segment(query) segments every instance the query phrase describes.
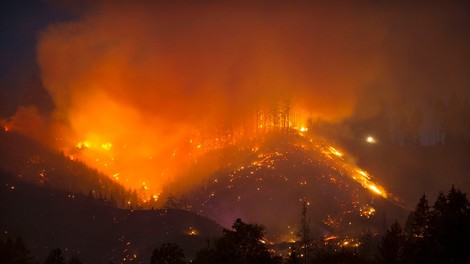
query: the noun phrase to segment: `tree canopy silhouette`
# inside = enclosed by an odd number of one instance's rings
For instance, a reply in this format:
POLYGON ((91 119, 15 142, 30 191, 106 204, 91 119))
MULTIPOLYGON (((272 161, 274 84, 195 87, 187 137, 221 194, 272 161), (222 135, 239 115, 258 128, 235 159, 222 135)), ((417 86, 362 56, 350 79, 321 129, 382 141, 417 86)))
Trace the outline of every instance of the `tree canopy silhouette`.
POLYGON ((5 241, 0 239, 0 263, 17 264, 27 264, 34 263, 34 259, 31 255, 24 242, 22 238, 18 237, 14 243, 9 237, 5 241))
POLYGON ((184 261, 185 257, 183 251, 177 244, 169 243, 164 243, 158 248, 156 248, 153 252, 151 259, 151 264, 183 264, 186 262, 184 261))
POLYGON ((244 223, 241 219, 237 219, 232 226, 233 230, 224 229, 222 237, 217 239, 213 248, 206 248, 199 251, 195 263, 223 263, 227 264, 250 263, 279 263, 280 260, 272 256, 265 245, 264 238, 264 227, 257 224, 250 224, 244 223))
POLYGON ((46 259, 47 260, 43 263, 46 264, 65 264, 65 262, 64 257, 60 248, 56 248, 52 250, 46 259))

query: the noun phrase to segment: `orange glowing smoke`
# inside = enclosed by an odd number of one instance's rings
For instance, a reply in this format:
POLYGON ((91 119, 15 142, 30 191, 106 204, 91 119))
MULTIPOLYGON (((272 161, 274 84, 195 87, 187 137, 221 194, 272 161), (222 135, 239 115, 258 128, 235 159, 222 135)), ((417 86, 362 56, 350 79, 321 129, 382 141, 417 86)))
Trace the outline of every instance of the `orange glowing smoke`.
MULTIPOLYGON (((191 4, 151 3, 147 1, 105 1, 93 6, 76 21, 51 25, 40 34, 37 50, 43 83, 56 104, 56 111, 42 123, 40 129, 18 129, 28 134, 101 171, 128 187, 151 191, 150 196, 159 194, 167 183, 178 181, 177 174, 208 147, 200 137, 192 138, 201 131, 214 130, 223 131, 226 140, 234 136, 229 128, 240 127, 262 107, 269 108, 280 101, 290 102, 306 109, 307 113, 329 119, 339 119, 350 114, 355 104, 354 96, 358 88, 374 78, 376 71, 382 67, 372 56, 355 55, 360 51, 369 51, 376 41, 364 34, 362 41, 351 41, 355 35, 371 25, 365 16, 352 17, 346 8, 327 6, 304 7, 299 5, 285 6, 278 4, 241 4, 227 7, 222 3, 191 4)), ((16 116, 18 127, 26 123, 30 116, 16 116)), ((306 132, 305 123, 299 124, 300 130, 306 132)), ((264 128, 261 122, 257 128, 264 128)))

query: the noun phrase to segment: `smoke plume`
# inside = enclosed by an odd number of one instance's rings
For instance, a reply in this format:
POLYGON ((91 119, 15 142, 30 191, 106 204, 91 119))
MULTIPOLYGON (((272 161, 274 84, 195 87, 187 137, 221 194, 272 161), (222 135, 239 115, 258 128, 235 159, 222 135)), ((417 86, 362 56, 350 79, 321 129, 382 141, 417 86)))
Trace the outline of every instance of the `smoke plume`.
MULTIPOLYGON (((443 41, 444 30, 438 27, 436 31, 419 29, 441 25, 448 26, 458 23, 445 14, 438 15, 438 5, 421 6, 401 4, 333 2, 327 3, 296 2, 287 4, 283 1, 255 2, 184 1, 176 3, 169 1, 103 1, 89 6, 76 21, 48 25, 39 35, 37 53, 43 84, 53 98, 56 108, 42 132, 26 129, 30 133, 48 133, 48 143, 105 172, 131 187, 150 187, 159 192, 168 181, 176 181, 173 171, 182 166, 167 161, 182 159, 181 142, 197 145, 191 137, 197 130, 244 121, 261 107, 285 100, 292 102, 311 116, 336 121, 349 116, 357 109, 358 96, 365 88, 378 87, 377 95, 384 98, 395 97, 409 87, 401 88, 404 83, 415 84, 416 93, 439 94, 438 89, 409 76, 414 74, 419 77, 442 68, 434 64, 443 63, 452 69, 445 69, 444 74, 450 72, 457 77, 454 86, 461 90, 460 72, 451 72, 462 64, 459 49, 446 58, 435 52, 440 44, 443 50, 449 50, 451 45, 443 41), (426 55, 431 53, 435 55, 432 65, 426 55), (415 70, 424 64, 428 65, 425 71, 415 70), (407 55, 418 56, 419 60, 414 60, 407 55)), ((28 111, 21 116, 32 115, 34 111, 28 111)), ((449 10, 458 11, 458 7, 450 6, 449 10)), ((462 18, 457 11, 454 20, 462 18)), ((455 46, 463 43, 454 39, 455 46)))

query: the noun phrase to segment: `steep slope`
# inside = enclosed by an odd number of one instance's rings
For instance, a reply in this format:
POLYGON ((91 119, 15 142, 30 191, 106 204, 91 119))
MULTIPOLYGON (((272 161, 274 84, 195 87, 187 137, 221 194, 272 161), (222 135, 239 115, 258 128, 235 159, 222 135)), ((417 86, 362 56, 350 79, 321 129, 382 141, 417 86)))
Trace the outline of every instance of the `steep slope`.
POLYGON ((69 159, 62 154, 56 152, 17 133, 0 129, 0 169, 10 172, 22 180, 40 185, 63 190, 85 193, 93 192, 96 196, 100 195, 104 197, 111 198, 121 207, 127 206, 128 200, 137 205, 137 197, 120 185, 106 176, 88 167, 81 162, 69 159))
POLYGON ((15 177, 3 171, 0 176, 0 210, 2 217, 0 217, 0 230, 11 237, 22 236, 34 254, 41 263, 52 248, 59 247, 66 251, 66 255, 78 254, 83 263, 106 263, 111 260, 117 263, 141 262, 148 263, 153 250, 163 242, 173 242, 183 247, 188 258, 194 257, 196 251, 207 244, 207 239, 221 234, 221 227, 211 220, 183 210, 140 210, 136 211, 117 209, 109 206, 89 197, 42 187, 20 181, 15 177))
POLYGON ((359 168, 339 151, 319 139, 314 139, 298 134, 269 136, 247 148, 240 149, 236 155, 240 157, 237 163, 229 164, 225 167, 211 174, 209 178, 187 194, 187 198, 193 210, 215 220, 225 226, 229 226, 233 219, 239 217, 245 220, 264 224, 267 228, 269 238, 275 241, 286 241, 294 239, 300 219, 301 206, 304 201, 308 204, 308 212, 313 230, 316 236, 356 236, 365 230, 378 231, 396 218, 403 219, 407 214, 395 197, 374 181, 371 176, 359 168))

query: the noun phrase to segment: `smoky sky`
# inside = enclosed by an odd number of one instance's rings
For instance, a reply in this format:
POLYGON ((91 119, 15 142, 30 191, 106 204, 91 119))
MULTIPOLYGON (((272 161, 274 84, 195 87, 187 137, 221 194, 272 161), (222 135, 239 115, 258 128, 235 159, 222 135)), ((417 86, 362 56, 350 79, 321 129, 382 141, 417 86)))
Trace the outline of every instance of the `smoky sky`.
POLYGON ((308 107, 310 111, 328 118, 341 118, 349 115, 356 103, 359 89, 373 87, 381 97, 392 98, 405 94, 417 97, 430 96, 444 96, 450 93, 465 93, 469 84, 469 53, 468 6, 456 3, 432 3, 404 2, 389 3, 365 2, 300 2, 289 4, 281 1, 265 2, 182 2, 178 3, 138 1, 104 2, 92 6, 76 21, 51 25, 43 30, 38 40, 38 59, 44 83, 62 110, 68 111, 79 98, 101 91, 114 100, 145 113, 177 119, 199 119, 203 116, 240 114, 254 105, 282 97, 292 98, 308 107))
MULTIPOLYGON (((38 121, 45 129, 32 129, 25 124, 37 114, 33 109, 21 109, 12 120, 28 134, 45 133, 56 138, 64 138, 65 143, 74 146, 77 141, 93 138, 98 142, 134 142, 138 139, 145 139, 133 153, 136 160, 140 155, 157 156, 160 150, 166 150, 186 132, 196 127, 214 126, 223 121, 242 120, 261 107, 285 100, 302 107, 313 116, 335 121, 357 114, 358 104, 364 104, 366 111, 373 112, 375 108, 366 106, 378 100, 393 101, 405 97, 417 99, 432 97, 445 98, 452 94, 467 97, 470 83, 470 53, 469 4, 463 2, 401 1, 182 1, 93 1, 81 6, 71 2, 47 1, 49 5, 74 13, 74 19, 51 23, 36 34, 36 57, 43 85, 52 96, 56 109, 45 121, 38 121)), ((41 139, 52 137, 36 136, 41 139)))

